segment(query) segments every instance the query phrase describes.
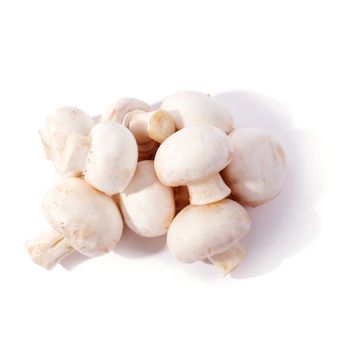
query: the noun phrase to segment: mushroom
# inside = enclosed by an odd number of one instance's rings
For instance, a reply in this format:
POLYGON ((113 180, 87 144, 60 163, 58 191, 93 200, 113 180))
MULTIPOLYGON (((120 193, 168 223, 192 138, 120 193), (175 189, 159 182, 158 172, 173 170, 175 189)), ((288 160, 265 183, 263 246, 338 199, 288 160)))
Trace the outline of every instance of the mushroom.
POLYGON ((156 142, 161 143, 168 137, 175 132, 175 123, 173 118, 171 114, 165 110, 161 110, 146 112, 139 110, 134 110, 134 111, 127 113, 124 118, 123 123, 133 134, 138 144, 143 144, 151 140, 155 140, 156 142))
POLYGON ((85 164, 89 146, 89 140, 88 135, 94 124, 93 119, 87 114, 78 108, 72 107, 62 107, 47 116, 45 129, 39 130, 40 135, 47 157, 53 161, 57 172, 64 176, 80 175, 85 164), (79 156, 75 155, 73 149, 79 144, 79 156))
POLYGON ((208 259, 226 275, 239 265, 245 255, 245 253, 239 242, 250 230, 251 222, 247 211, 239 204, 229 199, 225 199, 221 201, 201 206, 190 205, 184 208, 175 218, 172 222, 169 228, 167 238, 167 244, 170 251, 181 261, 187 263, 208 259))
POLYGON ((197 125, 212 125, 222 130, 228 134, 233 130, 234 126, 233 118, 228 110, 213 97, 204 93, 193 91, 181 91, 165 98, 159 108, 169 111, 174 118, 177 130, 188 126, 197 125))
POLYGON ((157 237, 166 234, 169 226, 175 215, 175 205, 173 192, 172 188, 162 185, 157 178, 154 168, 154 162, 151 160, 146 160, 138 163, 134 177, 125 190, 119 194, 119 204, 125 223, 131 230, 140 235, 146 237, 157 237))
POLYGON ((275 140, 264 130, 253 128, 243 128, 235 131, 229 135, 234 155, 232 162, 222 171, 222 176, 226 183, 231 188, 233 198, 243 204, 254 207, 270 201, 278 195, 282 189, 285 183, 287 174, 287 168, 286 157, 281 145, 275 140))
POLYGON ((122 98, 117 101, 113 104, 102 114, 101 121, 115 121, 121 124, 123 121, 125 115, 129 112, 135 110, 139 110, 147 112, 151 111, 151 107, 146 103, 140 100, 134 98, 126 97, 127 98, 122 98))
POLYGON ((84 176, 85 180, 97 189, 111 196, 124 190, 131 180, 136 170, 138 154, 137 145, 135 139, 130 131, 120 124, 114 121, 101 122, 94 127, 91 132, 91 147, 84 176))
POLYGON ((44 267, 49 269, 55 266, 58 261, 73 252, 74 249, 84 255, 91 257, 99 256, 112 250, 121 237, 123 228, 123 222, 120 212, 113 199, 103 193, 96 190, 80 178, 64 178, 59 181, 46 193, 43 203, 43 207, 44 213, 53 230, 46 233, 45 235, 27 243, 27 251, 35 262, 44 267))
POLYGON ((167 186, 180 186, 187 185, 189 191, 191 204, 202 205, 221 200, 230 194, 230 188, 226 186, 219 173, 224 168, 228 165, 232 158, 232 153, 229 138, 224 132, 214 126, 206 125, 190 126, 178 131, 165 140, 158 149, 155 158, 155 170, 160 181, 167 186))

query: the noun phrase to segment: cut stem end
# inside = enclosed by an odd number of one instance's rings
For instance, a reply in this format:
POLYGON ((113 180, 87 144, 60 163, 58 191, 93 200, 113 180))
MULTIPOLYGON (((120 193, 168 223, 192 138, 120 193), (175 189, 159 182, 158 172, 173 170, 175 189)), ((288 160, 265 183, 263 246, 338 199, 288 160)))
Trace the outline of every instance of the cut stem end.
POLYGON ((224 277, 235 269, 241 262, 245 257, 246 255, 244 248, 238 243, 226 251, 222 253, 213 256, 209 258, 212 264, 216 267, 222 272, 223 276, 224 277))

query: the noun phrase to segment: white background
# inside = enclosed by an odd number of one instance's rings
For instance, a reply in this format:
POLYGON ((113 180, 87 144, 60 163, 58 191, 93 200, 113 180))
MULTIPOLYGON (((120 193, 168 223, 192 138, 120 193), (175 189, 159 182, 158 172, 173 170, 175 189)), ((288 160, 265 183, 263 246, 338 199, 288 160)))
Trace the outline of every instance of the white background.
POLYGON ((350 277, 349 186, 349 130, 350 54, 349 50, 350 14, 347 1, 179 1, 31 1, 1 0, 0 5, 0 80, 1 156, 0 349, 219 349, 349 349, 350 277), (57 176, 44 155, 37 132, 47 113, 59 106, 74 105, 95 116, 118 97, 133 96, 151 103, 180 89, 193 89, 216 94, 233 112, 238 126, 253 125, 267 128, 283 143, 289 155, 290 171, 287 187, 276 200, 252 211, 253 230, 244 242, 248 257, 235 272, 223 279, 211 265, 199 262, 191 265, 181 264, 163 248, 164 239, 146 240, 126 235, 113 253, 97 259, 88 260, 72 257, 52 271, 47 271, 32 263, 24 250, 24 242, 46 226, 41 209, 42 198, 47 188, 57 176))

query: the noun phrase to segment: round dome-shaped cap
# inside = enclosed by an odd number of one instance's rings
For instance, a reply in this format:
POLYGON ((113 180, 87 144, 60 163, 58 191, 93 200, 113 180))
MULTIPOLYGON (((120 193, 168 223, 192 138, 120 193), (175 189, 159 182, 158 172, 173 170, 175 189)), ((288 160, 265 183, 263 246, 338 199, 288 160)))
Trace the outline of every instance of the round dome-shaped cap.
POLYGON ((84 181, 78 178, 65 178, 56 183, 45 195, 43 203, 43 207, 46 218, 54 230, 66 238, 70 245, 84 255, 92 257, 106 253, 113 249, 116 243, 120 240, 123 228, 123 223, 121 215, 118 208, 112 198, 96 190, 84 181))
POLYGON ((232 161, 222 173, 223 178, 232 191, 232 195, 241 203, 253 206, 257 206, 266 202, 276 197, 283 187, 285 183, 287 174, 287 168, 286 157, 281 145, 275 140, 266 131, 255 128, 243 128, 233 132, 229 136, 234 154, 232 161))
POLYGON ((233 118, 228 110, 213 97, 212 97, 207 94, 195 91, 181 91, 165 98, 162 103, 160 108, 170 112, 174 117, 177 129, 181 129, 188 126, 195 125, 212 125, 222 130, 228 134, 233 130, 234 126, 233 118))
POLYGON ((170 251, 180 260, 186 263, 191 263, 198 260, 203 260, 217 254, 223 253, 239 242, 250 229, 251 222, 248 214, 242 206, 232 200, 224 199, 224 200, 206 205, 200 206, 189 205, 182 210, 175 218, 169 228, 167 238, 167 244, 170 251))
POLYGON ((120 124, 114 121, 108 121, 106 122, 101 122, 94 127, 91 132, 91 147, 85 172, 85 180, 97 189, 109 195, 114 195, 124 190, 131 180, 136 170, 138 153, 137 144, 134 137, 130 131, 120 124))
POLYGON ((232 157, 231 147, 228 137, 224 132, 217 128, 209 125, 203 125, 199 126, 191 126, 180 130, 168 137, 160 146, 157 151, 155 158, 155 167, 157 175, 162 183, 169 186, 177 186, 189 184, 208 178, 216 174, 228 165, 232 157))
POLYGON ((154 164, 152 160, 146 160, 138 163, 134 177, 125 190, 119 194, 119 204, 126 224, 136 233, 145 237, 157 237, 166 234, 169 226, 175 215, 175 204, 174 200, 173 189, 164 185, 159 182, 154 169, 154 164))

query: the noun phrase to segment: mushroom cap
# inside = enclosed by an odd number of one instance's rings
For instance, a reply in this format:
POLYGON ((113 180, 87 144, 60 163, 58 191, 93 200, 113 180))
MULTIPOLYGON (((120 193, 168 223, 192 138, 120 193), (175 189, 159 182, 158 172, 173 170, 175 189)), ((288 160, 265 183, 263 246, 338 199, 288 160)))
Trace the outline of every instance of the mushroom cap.
POLYGON ((155 169, 158 177, 163 184, 170 186, 178 186, 185 185, 197 182, 203 179, 207 179, 216 174, 228 165, 231 160, 232 156, 231 148, 228 136, 222 131, 214 126, 206 125, 197 125, 184 128, 169 136, 160 146, 157 151, 155 158, 155 169))
POLYGON ((154 162, 150 160, 146 160, 138 163, 134 177, 124 191, 119 194, 119 203, 125 222, 132 231, 142 236, 149 237, 156 237, 166 234, 169 226, 175 215, 175 205, 173 192, 172 188, 162 185, 157 178, 154 168, 154 162))
POLYGON ((121 124, 125 115, 129 112, 136 110, 147 111, 145 112, 151 111, 151 107, 146 103, 138 99, 133 98, 129 97, 125 97, 120 99, 107 108, 107 110, 102 114, 101 121, 115 121, 121 124))
POLYGON ((66 178, 60 180, 49 189, 44 198, 43 203, 43 207, 44 213, 48 221, 54 230, 65 237, 71 246, 82 254, 92 257, 106 253, 112 250, 121 237, 123 228, 123 223, 121 215, 118 208, 112 198, 96 190, 80 178, 66 178))
POLYGON ((233 132, 229 136, 234 154, 233 160, 222 173, 223 178, 227 185, 231 188, 233 197, 241 203, 252 206, 256 206, 264 203, 276 197, 283 187, 285 183, 287 174, 287 168, 286 157, 281 145, 275 140, 266 131, 255 128, 243 128, 233 132))
POLYGON ((180 260, 186 263, 191 263, 198 260, 203 260, 217 254, 224 252, 234 245, 238 243, 250 229, 251 223, 250 218, 246 210, 238 203, 228 199, 226 199, 213 203, 199 206, 189 205, 182 210, 174 219, 169 228, 167 238, 167 244, 170 251, 180 260))
POLYGON ((93 119, 83 111, 75 107, 63 107, 56 110, 47 116, 45 129, 40 131, 40 134, 48 156, 51 159, 55 161, 59 159, 63 152, 65 147, 68 136, 72 133, 76 133, 85 136, 87 136, 94 124, 93 119))
POLYGON ((212 125, 222 130, 228 134, 233 130, 234 126, 233 119, 229 111, 214 98, 204 93, 193 91, 181 91, 165 98, 162 103, 160 108, 169 111, 175 119, 176 127, 178 129, 193 125, 212 125))
POLYGON ((91 147, 85 172, 85 180, 97 189, 109 195, 116 194, 124 190, 131 180, 136 170, 138 154, 137 144, 131 132, 126 128, 120 124, 114 121, 101 122, 94 127, 91 132, 91 147))

